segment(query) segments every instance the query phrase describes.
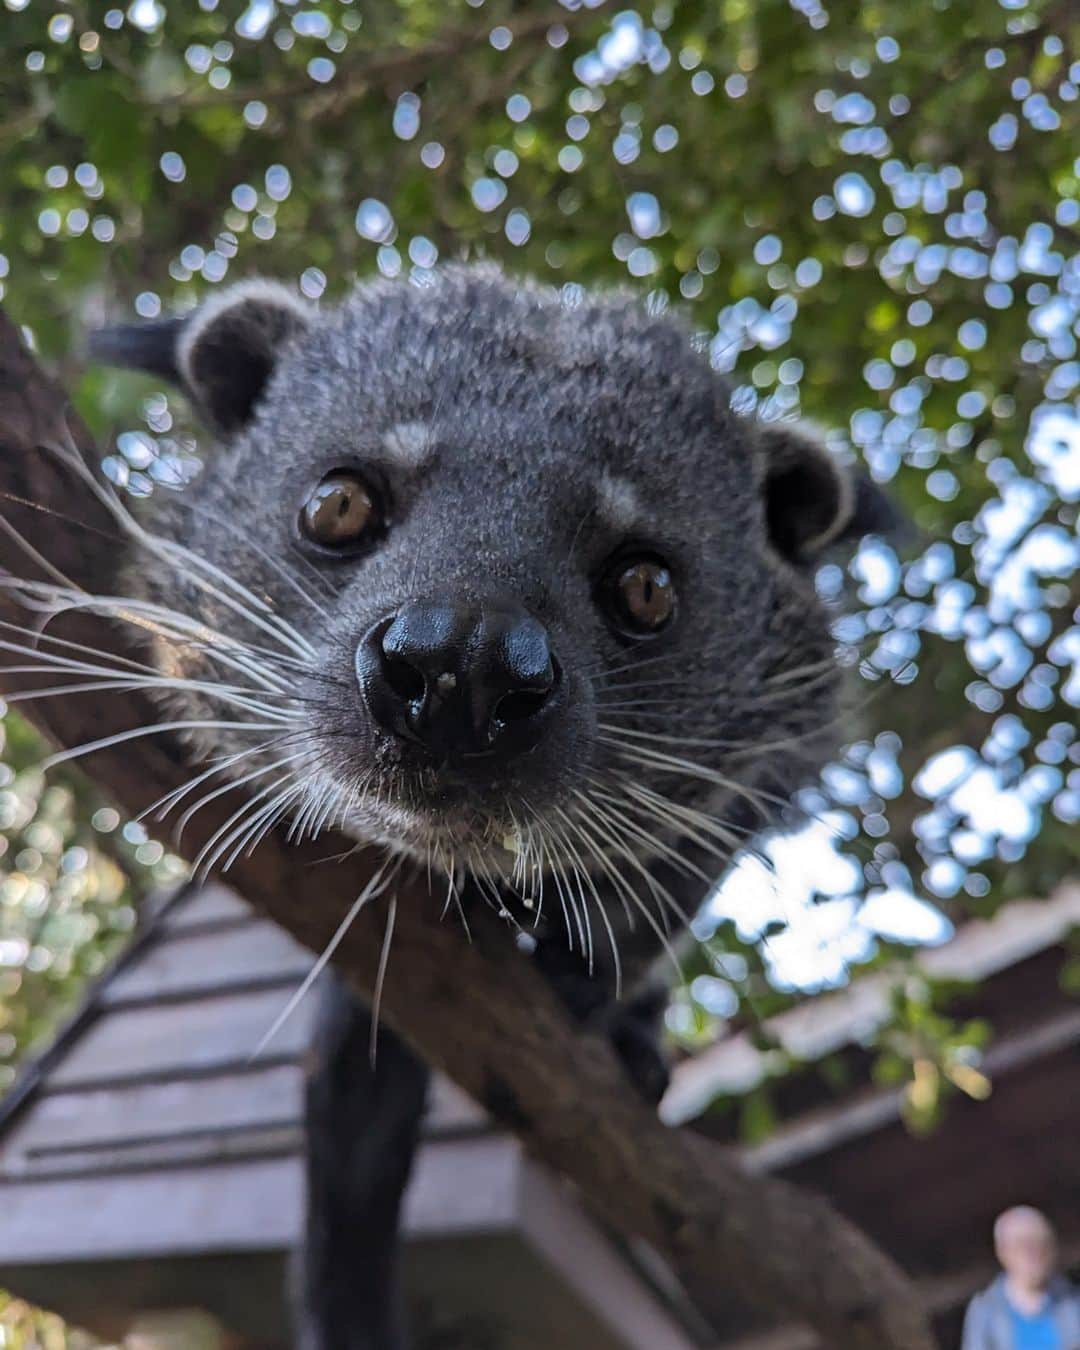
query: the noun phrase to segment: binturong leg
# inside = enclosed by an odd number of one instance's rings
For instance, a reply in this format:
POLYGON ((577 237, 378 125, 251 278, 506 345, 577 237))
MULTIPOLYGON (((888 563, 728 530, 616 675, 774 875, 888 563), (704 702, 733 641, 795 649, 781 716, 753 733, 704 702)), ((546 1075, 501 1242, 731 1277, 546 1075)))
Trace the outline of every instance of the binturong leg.
POLYGON ((417 1146, 427 1090, 428 1070, 388 1027, 380 1026, 374 1065, 370 1053, 372 1013, 331 971, 320 982, 321 1002, 313 1046, 314 1064, 308 1080, 306 1105, 308 1206, 305 1247, 302 1256, 298 1343, 300 1350, 406 1350, 399 1268, 401 1202, 417 1146))

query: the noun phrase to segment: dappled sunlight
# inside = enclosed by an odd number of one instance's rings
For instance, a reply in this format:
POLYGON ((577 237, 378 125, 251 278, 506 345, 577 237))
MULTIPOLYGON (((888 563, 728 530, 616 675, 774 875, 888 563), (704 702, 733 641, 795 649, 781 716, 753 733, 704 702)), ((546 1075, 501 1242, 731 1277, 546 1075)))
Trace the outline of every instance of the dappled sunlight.
POLYGON ((733 923, 742 941, 760 942, 771 979, 781 989, 813 991, 846 983, 850 966, 867 961, 876 952, 877 938, 914 945, 944 942, 951 935, 952 925, 942 912, 899 883, 863 893, 863 872, 853 858, 840 851, 846 820, 840 812, 832 812, 793 834, 771 837, 762 846, 763 857, 747 856, 739 861, 708 903, 695 925, 700 936, 708 937, 722 920, 733 923))

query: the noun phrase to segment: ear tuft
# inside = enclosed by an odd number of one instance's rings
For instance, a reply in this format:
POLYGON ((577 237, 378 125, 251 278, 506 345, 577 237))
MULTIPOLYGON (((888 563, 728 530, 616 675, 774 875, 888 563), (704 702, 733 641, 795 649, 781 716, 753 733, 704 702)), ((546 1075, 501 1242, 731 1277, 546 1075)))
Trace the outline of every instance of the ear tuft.
POLYGON ((144 371, 178 384, 215 430, 226 435, 236 432, 250 420, 286 344, 309 325, 313 310, 285 285, 259 279, 239 282, 212 296, 190 315, 112 327, 91 335, 89 346, 90 357, 108 364, 144 371))
POLYGON ((871 533, 891 533, 900 523, 900 516, 882 491, 863 473, 838 461, 804 424, 785 422, 758 423, 758 436, 764 463, 763 472, 766 520, 770 537, 780 554, 796 564, 813 564, 832 545, 871 533))

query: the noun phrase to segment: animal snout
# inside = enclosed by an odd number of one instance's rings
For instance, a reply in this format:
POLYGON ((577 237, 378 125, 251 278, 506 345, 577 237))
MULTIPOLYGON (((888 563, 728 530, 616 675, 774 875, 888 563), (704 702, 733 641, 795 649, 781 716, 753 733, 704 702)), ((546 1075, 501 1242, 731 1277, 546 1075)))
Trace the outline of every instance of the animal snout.
POLYGON ((380 726, 442 758, 518 754, 536 746, 558 702, 563 681, 545 626, 515 600, 489 600, 473 604, 437 599, 411 602, 369 630, 357 647, 356 668, 361 691, 373 718, 380 726))

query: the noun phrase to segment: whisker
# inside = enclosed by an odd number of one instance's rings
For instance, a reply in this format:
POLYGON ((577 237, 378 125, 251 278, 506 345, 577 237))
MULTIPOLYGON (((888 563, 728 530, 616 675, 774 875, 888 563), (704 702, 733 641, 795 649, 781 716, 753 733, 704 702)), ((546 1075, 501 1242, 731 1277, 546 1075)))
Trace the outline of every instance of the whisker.
POLYGON ((65 574, 61 571, 26 539, 24 535, 4 516, 0 514, 0 527, 23 551, 30 560, 35 563, 56 581, 69 586, 73 584, 65 574))
POLYGON ((762 811, 759 798, 772 800, 785 806, 789 805, 786 800, 761 789, 754 789, 728 777, 716 770, 683 758, 642 746, 627 747, 620 740, 608 735, 601 735, 597 739, 614 747, 623 759, 643 765, 656 768, 666 772, 677 772, 702 781, 712 782, 748 800, 762 811))
MULTIPOLYGON (((140 679, 118 678, 76 682, 71 684, 29 689, 3 695, 3 702, 12 704, 73 694, 93 692, 131 692, 150 689, 169 689, 203 693, 230 706, 254 712, 287 725, 297 719, 282 709, 245 697, 241 691, 224 686, 199 686, 165 678, 159 679, 145 677, 140 679)), ((47 667, 1 667, 0 673, 47 673, 47 667)))
MULTIPOLYGON (((329 611, 319 604, 281 562, 246 535, 226 518, 211 510, 202 503, 193 501, 178 495, 174 500, 173 504, 202 517, 218 527, 225 530, 243 546, 248 548, 271 567, 275 572, 301 599, 312 606, 321 617, 330 618, 329 611)), ((311 562, 297 551, 297 558, 304 566, 307 579, 319 585, 330 600, 334 598, 333 588, 327 580, 311 562)))
POLYGON ((176 834, 179 839, 190 820, 201 810, 212 801, 263 776, 268 773, 291 764, 304 757, 304 751, 272 762, 238 778, 230 778, 227 782, 203 795, 187 807, 177 823, 176 834))
MULTIPOLYGON (((715 880, 670 844, 664 841, 657 835, 637 823, 620 818, 619 822, 623 829, 628 831, 659 856, 666 858, 677 867, 702 881, 707 886, 711 886, 715 880)), ((592 794, 594 804, 601 801, 616 808, 625 809, 630 805, 622 799, 597 787, 592 794)))
MULTIPOLYGON (((682 976, 681 964, 670 943, 669 936, 652 914, 622 873, 609 862, 601 848, 597 846, 594 838, 592 842, 592 853, 601 867, 620 893, 625 895, 645 920, 671 959, 681 980, 682 976)), ((625 846, 620 847, 617 839, 601 827, 594 819, 590 818, 590 823, 594 825, 615 849, 620 857, 624 857, 639 872, 648 877, 646 870, 625 846)), ((579 816, 578 821, 579 831, 586 835, 585 821, 579 816)), ((668 892, 671 905, 677 914, 681 914, 678 905, 668 892)))
POLYGON ((294 813, 286 838, 290 842, 304 839, 311 831, 311 837, 315 837, 312 828, 315 821, 327 807, 334 809, 337 805, 337 787, 328 776, 324 776, 321 786, 318 790, 309 790, 304 804, 300 810, 294 813))
POLYGON ((647 658, 639 658, 616 667, 606 667, 603 658, 584 667, 583 674, 590 674, 599 668, 601 674, 593 676, 593 683, 599 685, 620 674, 629 671, 637 671, 677 659, 685 661, 685 654, 677 650, 672 650, 647 658))
POLYGON ((674 735, 656 732, 648 732, 635 728, 600 722, 597 727, 600 731, 611 733, 617 736, 657 743, 681 746, 694 746, 704 748, 729 748, 731 743, 724 739, 674 735))
MULTIPOLYGON (((572 892, 569 893, 569 905, 568 901, 569 882, 564 865, 549 850, 548 858, 553 880, 560 903, 567 934, 569 951, 574 951, 574 929, 576 924, 583 957, 587 954, 585 932, 580 913, 574 903, 572 892), (574 924, 571 923, 571 910, 574 915, 574 924)), ((545 846, 542 840, 540 849, 544 850, 545 846)), ((588 965, 591 973, 591 959, 588 965)))
POLYGON ((276 723, 228 722, 217 720, 193 720, 189 719, 163 723, 152 726, 143 726, 121 732, 54 753, 42 762, 42 770, 47 771, 65 762, 141 737, 169 732, 196 729, 236 730, 240 731, 275 730, 276 723))
MULTIPOLYGON (((76 651, 100 661, 112 662, 113 667, 121 667, 150 675, 160 674, 157 668, 147 663, 137 661, 102 648, 96 648, 83 643, 57 637, 43 630, 7 621, 0 621, 0 630, 11 632, 31 640, 26 644, 36 652, 41 652, 40 643, 44 642, 52 646, 57 646, 76 651)), ((58 653, 45 653, 59 656, 58 653)))
MULTIPOLYGON (((738 839, 738 828, 729 822, 719 820, 697 809, 675 801, 639 783, 624 782, 623 788, 631 802, 636 802, 643 810, 662 814, 685 837, 690 839, 704 849, 716 847, 701 836, 695 830, 703 830, 723 843, 733 852, 744 846, 746 841, 738 839)), ((757 831, 748 829, 743 832, 750 838, 757 831)))
POLYGON ((581 842, 583 847, 590 848, 589 842, 580 829, 580 824, 573 821, 560 807, 556 811, 565 823, 565 829, 559 832, 563 846, 572 859, 586 923, 587 945, 587 970, 590 977, 594 974, 594 953, 588 905, 584 893, 586 886, 595 900, 607 936, 613 963, 616 999, 621 996, 622 982, 621 958, 613 927, 589 869, 585 867, 572 836, 576 836, 581 842))
POLYGON ((235 811, 209 837, 192 863, 192 872, 196 875, 207 876, 220 856, 229 846, 234 831, 249 822, 253 814, 260 810, 260 803, 283 788, 276 780, 245 799, 235 811))
POLYGON ((397 901, 396 893, 392 893, 389 900, 387 919, 377 973, 373 1000, 369 1052, 370 1063, 373 1069, 376 1063, 378 1029, 380 1017, 383 988, 388 965, 396 917, 397 901))
POLYGON ((277 616, 269 606, 241 583, 192 549, 151 534, 127 509, 112 488, 102 483, 89 467, 68 431, 62 445, 48 444, 44 446, 66 462, 132 539, 189 581, 300 656, 313 659, 318 655, 308 641, 292 626, 277 616))
POLYGON ((262 1038, 250 1056, 249 1063, 255 1061, 277 1034, 326 967, 360 912, 368 903, 383 892, 396 873, 386 876, 390 863, 388 858, 376 872, 357 897, 327 944, 307 974, 282 1011, 262 1038))
POLYGON ((0 573, 0 589, 13 590, 19 603, 30 609, 44 609, 52 616, 69 611, 85 611, 120 620, 164 638, 192 643, 195 650, 207 650, 225 664, 241 670, 257 683, 281 692, 287 688, 281 678, 252 663, 252 657, 265 658, 272 663, 280 663, 280 655, 220 633, 199 620, 151 602, 74 591, 69 592, 45 583, 34 583, 0 573))
POLYGON ((308 779, 302 779, 286 787, 249 821, 243 829, 235 831, 230 842, 235 841, 235 845, 221 867, 223 872, 228 872, 242 854, 250 857, 263 839, 291 809, 295 799, 304 800, 308 787, 308 779))
POLYGON ((156 820, 163 820, 170 810, 199 785, 219 773, 225 772, 236 764, 275 743, 272 738, 230 755, 218 757, 205 768, 184 784, 165 793, 141 811, 135 819, 140 821, 156 813, 156 820))

